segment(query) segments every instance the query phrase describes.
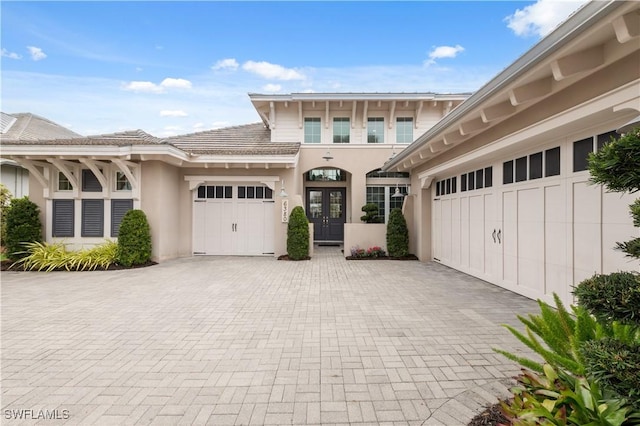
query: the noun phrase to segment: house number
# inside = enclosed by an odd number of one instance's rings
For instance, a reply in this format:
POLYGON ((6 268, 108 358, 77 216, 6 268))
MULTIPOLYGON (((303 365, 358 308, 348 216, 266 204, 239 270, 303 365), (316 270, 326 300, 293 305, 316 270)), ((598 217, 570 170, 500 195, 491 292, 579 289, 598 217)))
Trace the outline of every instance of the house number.
POLYGON ((282 210, 281 208, 282 216, 282 223, 288 223, 289 210, 288 201, 289 200, 283 199, 282 202, 282 210))

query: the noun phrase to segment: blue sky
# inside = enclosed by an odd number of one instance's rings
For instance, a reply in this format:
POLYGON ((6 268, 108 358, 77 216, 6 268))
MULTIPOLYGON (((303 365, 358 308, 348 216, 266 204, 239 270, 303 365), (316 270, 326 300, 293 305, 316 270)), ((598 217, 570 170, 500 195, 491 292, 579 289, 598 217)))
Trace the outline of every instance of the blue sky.
POLYGON ((536 0, 527 2, 435 1, 390 2, 150 2, 23 2, 3 1, 1 5, 1 110, 6 113, 29 112, 41 115, 84 135, 97 134, 140 128, 159 137, 260 121, 246 94, 251 93, 332 92, 421 92, 454 93, 475 91, 541 39, 585 1, 536 0))

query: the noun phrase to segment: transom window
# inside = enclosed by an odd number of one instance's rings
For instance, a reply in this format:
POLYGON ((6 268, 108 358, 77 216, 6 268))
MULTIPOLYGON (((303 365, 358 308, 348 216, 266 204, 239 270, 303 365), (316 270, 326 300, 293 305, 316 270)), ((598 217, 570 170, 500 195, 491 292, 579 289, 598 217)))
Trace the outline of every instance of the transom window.
POLYGON ((200 199, 220 199, 224 198, 228 199, 232 198, 232 186, 210 185, 203 185, 198 187, 197 198, 200 199))
POLYGON ((262 186, 238 186, 238 199, 273 199, 273 192, 270 188, 262 186))
POLYGON ((333 143, 350 143, 350 119, 346 117, 337 117, 333 119, 333 143))
POLYGON ((368 117, 367 138, 367 143, 384 143, 384 118, 380 117, 368 117))
POLYGON ((304 143, 321 143, 321 121, 319 117, 308 117, 304 119, 304 143))
POLYGON ((116 191, 128 191, 132 190, 131 184, 126 176, 123 172, 117 170, 116 175, 116 191))
POLYGON ((58 190, 61 191, 69 191, 73 190, 72 184, 64 173, 60 172, 58 172, 58 190))
POLYGON ((325 169, 313 169, 306 173, 306 181, 346 181, 346 174, 343 170, 339 169, 332 169, 329 168, 325 169))
POLYGON ((396 122, 396 143, 411 143, 413 140, 413 117, 397 117, 396 122))
POLYGON ((406 185, 402 186, 388 186, 368 185, 366 188, 366 203, 372 203, 378 205, 378 216, 384 219, 385 224, 388 220, 390 211, 396 208, 402 208, 404 199, 408 192, 406 185), (402 196, 394 196, 397 187, 400 195, 402 196))

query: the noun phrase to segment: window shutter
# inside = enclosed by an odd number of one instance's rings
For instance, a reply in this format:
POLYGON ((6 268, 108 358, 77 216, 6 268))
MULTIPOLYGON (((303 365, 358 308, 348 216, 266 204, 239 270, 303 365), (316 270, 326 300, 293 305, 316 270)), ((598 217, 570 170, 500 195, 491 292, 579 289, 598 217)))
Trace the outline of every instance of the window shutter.
POLYGON ((81 237, 104 237, 104 200, 100 199, 98 200, 86 199, 82 201, 82 214, 81 237))
POLYGON ((74 200, 61 200, 55 199, 53 202, 53 216, 52 237, 74 237, 74 200))
POLYGON ((117 237, 119 232, 119 227, 123 217, 129 210, 133 209, 133 199, 115 199, 111 201, 111 237, 117 237))
POLYGON ((82 169, 82 192, 102 192, 102 187, 100 183, 92 171, 88 169, 82 169))

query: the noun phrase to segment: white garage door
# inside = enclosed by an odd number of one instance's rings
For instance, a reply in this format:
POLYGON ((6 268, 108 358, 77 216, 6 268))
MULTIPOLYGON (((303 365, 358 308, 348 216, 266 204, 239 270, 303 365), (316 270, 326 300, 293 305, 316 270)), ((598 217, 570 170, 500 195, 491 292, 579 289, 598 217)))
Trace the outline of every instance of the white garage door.
POLYGON ((201 185, 194 192, 193 225, 193 253, 199 255, 272 255, 274 251, 274 203, 272 190, 263 185, 201 185))
POLYGON ((589 175, 583 159, 596 145, 599 138, 594 137, 512 157, 437 181, 433 189, 432 216, 433 242, 432 247, 434 259, 442 263, 529 297, 551 301, 554 291, 567 303, 574 302, 571 292, 574 285, 596 273, 606 273, 637 268, 620 252, 613 250, 616 241, 624 241, 638 235, 638 230, 633 227, 628 207, 635 197, 606 192, 602 187, 588 184, 589 175), (580 153, 580 144, 587 146, 580 153))

